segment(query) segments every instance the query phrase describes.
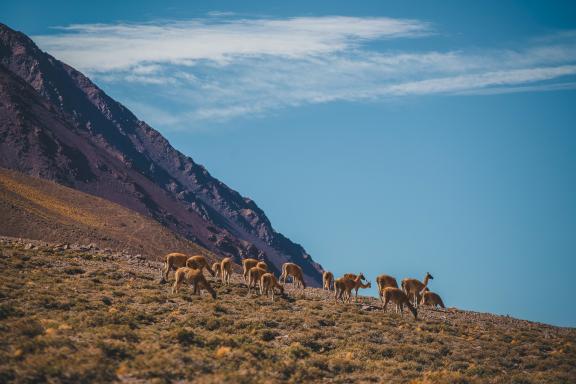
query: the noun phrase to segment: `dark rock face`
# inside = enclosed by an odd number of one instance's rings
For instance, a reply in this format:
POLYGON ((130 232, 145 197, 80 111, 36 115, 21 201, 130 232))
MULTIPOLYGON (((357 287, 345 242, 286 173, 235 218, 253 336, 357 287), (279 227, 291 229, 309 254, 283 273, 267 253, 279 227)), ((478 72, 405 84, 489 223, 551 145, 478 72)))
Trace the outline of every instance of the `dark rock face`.
POLYGON ((47 179, 99 196, 152 217, 170 229, 220 254, 232 256, 238 261, 242 255, 251 256, 263 255, 278 271, 283 262, 292 261, 302 266, 308 282, 313 285, 320 285, 322 267, 313 261, 303 248, 275 231, 265 214, 252 200, 241 195, 210 175, 205 168, 173 148, 161 134, 140 120, 121 104, 113 100, 81 73, 40 50, 27 36, 0 23, 0 166, 47 179))

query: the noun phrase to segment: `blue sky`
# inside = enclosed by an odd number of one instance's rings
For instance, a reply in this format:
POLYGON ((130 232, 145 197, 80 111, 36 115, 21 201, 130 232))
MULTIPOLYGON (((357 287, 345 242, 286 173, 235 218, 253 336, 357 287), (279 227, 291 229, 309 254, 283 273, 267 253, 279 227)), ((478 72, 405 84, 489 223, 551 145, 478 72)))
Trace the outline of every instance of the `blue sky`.
POLYGON ((0 5, 0 21, 29 34, 45 50, 89 75, 98 85, 164 134, 175 147, 194 158, 227 184, 255 200, 266 212, 277 229, 304 246, 311 255, 335 274, 362 270, 373 282, 378 273, 421 278, 429 270, 435 277, 430 286, 450 306, 498 313, 561 325, 576 326, 576 309, 572 302, 572 274, 576 269, 576 8, 573 2, 449 2, 365 1, 349 2, 207 2, 191 5, 186 2, 102 2, 94 5, 60 2, 25 3, 8 1, 0 5))

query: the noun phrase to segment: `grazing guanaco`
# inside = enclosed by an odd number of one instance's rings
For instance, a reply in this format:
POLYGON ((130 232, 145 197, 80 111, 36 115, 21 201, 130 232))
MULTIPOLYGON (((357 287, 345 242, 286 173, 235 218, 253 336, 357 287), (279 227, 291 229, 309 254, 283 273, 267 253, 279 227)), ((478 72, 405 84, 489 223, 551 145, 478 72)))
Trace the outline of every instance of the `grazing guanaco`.
POLYGON ((185 282, 187 282, 191 284, 193 288, 193 295, 200 293, 200 288, 203 288, 209 292, 214 299, 216 299, 217 295, 215 291, 211 286, 204 276, 201 269, 198 269, 186 267, 181 267, 176 270, 175 275, 175 282, 172 291, 173 295, 178 292, 181 285, 185 282))
POLYGON ((214 262, 212 265, 212 270, 213 270, 215 274, 214 276, 217 280, 220 276, 221 272, 221 263, 219 262, 214 262))
POLYGON ((423 305, 430 305, 434 307, 439 306, 442 308, 446 308, 440 296, 437 294, 433 292, 429 291, 425 291, 424 293, 423 291, 422 298, 420 304, 423 305))
POLYGON ((177 270, 178 268, 186 266, 186 261, 188 260, 189 256, 185 254, 181 253, 170 253, 164 256, 164 267, 162 272, 162 276, 164 280, 168 280, 168 275, 171 269, 177 270))
POLYGON ((302 268, 294 263, 288 262, 283 264, 282 269, 282 273, 280 277, 280 281, 282 284, 286 284, 286 280, 288 276, 292 276, 293 283, 295 287, 302 287, 304 290, 306 287, 303 276, 302 268))
POLYGON ((207 260, 205 256, 199 255, 194 255, 196 256, 189 257, 186 261, 186 267, 202 270, 204 268, 206 268, 211 275, 215 277, 215 272, 210 265, 207 260))
POLYGON ((248 281, 248 274, 251 268, 255 267, 260 261, 258 259, 248 258, 242 260, 243 274, 244 280, 246 284, 248 281))
POLYGON ((220 274, 222 281, 223 284, 226 285, 230 284, 230 280, 232 272, 232 264, 231 259, 230 257, 226 257, 221 260, 220 264, 221 272, 220 274))
POLYGON ((417 319, 417 310, 410 302, 407 295, 401 289, 393 287, 388 287, 384 288, 382 296, 383 296, 383 310, 385 311, 387 306, 389 302, 393 302, 396 306, 396 312, 403 315, 403 308, 405 304, 413 314, 415 319, 417 319))
POLYGON ((248 275, 248 295, 250 295, 252 287, 260 284, 260 279, 262 275, 268 272, 267 270, 256 266, 250 269, 248 275))
POLYGON ((401 283, 402 289, 414 304, 417 307, 421 297, 421 292, 426 290, 427 285, 429 281, 434 277, 428 272, 427 272, 423 283, 417 279, 407 278, 403 279, 401 283))
POLYGON ((280 294, 284 294, 284 287, 280 284, 278 282, 276 278, 273 273, 264 273, 260 278, 260 295, 267 295, 271 294, 272 301, 274 301, 275 293, 275 288, 279 288, 280 294))
POLYGON ((328 271, 324 271, 323 274, 323 289, 326 290, 330 291, 332 288, 334 281, 334 277, 333 273, 328 271))
POLYGON ((335 280, 334 284, 335 294, 335 300, 338 301, 339 299, 345 302, 350 302, 352 289, 354 289, 357 287, 368 288, 371 284, 363 284, 362 279, 364 278, 363 274, 358 275, 354 275, 355 277, 353 280, 350 276, 354 274, 348 274, 335 280))
POLYGON ((382 293, 383 289, 387 287, 391 287, 398 288, 398 285, 396 280, 394 277, 384 274, 377 276, 376 280, 380 297, 382 297, 382 293))

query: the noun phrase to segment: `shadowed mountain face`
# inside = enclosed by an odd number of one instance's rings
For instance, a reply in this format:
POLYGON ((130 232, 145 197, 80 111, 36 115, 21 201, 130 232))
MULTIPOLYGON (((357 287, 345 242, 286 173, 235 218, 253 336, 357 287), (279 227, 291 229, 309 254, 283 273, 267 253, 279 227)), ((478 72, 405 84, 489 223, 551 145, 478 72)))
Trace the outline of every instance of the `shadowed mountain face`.
POLYGON ((292 261, 302 266, 308 282, 313 285, 320 285, 322 267, 313 261, 304 249, 273 229, 266 215, 252 200, 241 195, 210 175, 206 169, 173 148, 163 136, 106 94, 81 73, 40 50, 27 36, 0 24, 0 146, 0 166, 54 181, 109 200, 153 218, 175 232, 219 254, 231 256, 238 261, 242 254, 252 257, 262 254, 278 270, 283 262, 292 261))

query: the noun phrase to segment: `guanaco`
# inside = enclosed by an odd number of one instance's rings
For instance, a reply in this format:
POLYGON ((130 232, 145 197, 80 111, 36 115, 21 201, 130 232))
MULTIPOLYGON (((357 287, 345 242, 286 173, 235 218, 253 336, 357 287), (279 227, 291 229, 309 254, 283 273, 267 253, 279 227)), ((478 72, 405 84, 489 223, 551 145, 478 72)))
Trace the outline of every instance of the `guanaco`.
POLYGON ((323 274, 323 289, 326 290, 330 291, 332 288, 334 281, 334 277, 333 273, 328 271, 324 271, 323 274))
POLYGON ((248 281, 248 274, 251 268, 255 267, 260 261, 258 259, 248 258, 242 260, 243 274, 244 280, 246 284, 248 281))
POLYGON ((212 270, 213 270, 215 274, 214 276, 217 280, 220 276, 221 272, 221 263, 219 262, 214 262, 212 265, 212 270))
POLYGON ((359 288, 371 288, 371 281, 366 284, 365 284, 361 282, 366 280, 364 275, 361 273, 357 275, 352 273, 347 273, 342 276, 350 279, 354 280, 358 277, 360 277, 360 280, 358 281, 353 289, 355 290, 355 301, 357 301, 358 297, 358 292, 359 288))
POLYGON ((260 278, 260 295, 267 295, 271 294, 272 301, 274 301, 275 293, 275 288, 279 288, 280 294, 284 294, 284 287, 280 284, 278 282, 276 278, 273 273, 264 273, 260 278))
POLYGON ((210 265, 207 260, 205 256, 200 255, 196 255, 196 256, 189 257, 186 261, 186 265, 187 267, 201 270, 205 267, 211 275, 215 277, 215 272, 210 265))
POLYGON ((379 296, 382 297, 382 293, 383 289, 387 287, 391 287, 398 288, 398 285, 396 280, 394 277, 384 274, 377 276, 376 280, 378 288, 379 296))
POLYGON ((181 285, 185 282, 187 282, 191 284, 193 288, 193 295, 200 294, 200 288, 203 288, 208 291, 211 295, 213 299, 216 299, 217 295, 215 291, 211 286, 204 276, 201 269, 197 269, 186 267, 181 267, 176 270, 175 275, 175 282, 172 291, 173 295, 178 292, 181 285))
POLYGON ((385 311, 387 306, 389 302, 393 302, 396 306, 396 312, 403 315, 403 308, 405 304, 413 314, 415 319, 417 319, 417 310, 410 302, 407 295, 401 289, 393 287, 386 287, 383 291, 383 311, 385 311))
POLYGON ((262 275, 268 272, 266 269, 260 268, 256 266, 250 269, 248 275, 248 295, 250 295, 251 291, 252 286, 260 285, 260 279, 262 275))
POLYGON ((164 256, 164 267, 162 271, 162 278, 167 281, 170 270, 177 270, 178 268, 186 266, 186 261, 188 260, 189 256, 182 253, 170 253, 164 256))
POLYGON ((266 262, 260 261, 256 264, 256 267, 258 267, 262 269, 268 270, 268 266, 267 266, 266 262))
POLYGON ((417 279, 407 278, 403 279, 401 283, 402 289, 411 300, 414 304, 417 308, 419 302, 421 298, 421 292, 426 290, 427 285, 429 281, 434 277, 428 272, 427 272, 423 283, 417 279))
POLYGON ((424 291, 422 294, 422 298, 420 304, 423 305, 430 305, 434 307, 439 306, 442 308, 446 308, 440 296, 437 294, 433 292, 428 291, 424 291))
POLYGON ((350 276, 354 274, 348 274, 335 280, 334 284, 335 296, 335 301, 341 300, 344 302, 350 302, 352 294, 351 295, 352 289, 358 287, 367 288, 372 285, 369 284, 371 283, 365 284, 362 283, 362 279, 364 278, 363 274, 355 275, 356 276, 353 280, 350 276))
POLYGON ((221 260, 220 265, 221 271, 220 275, 222 280, 222 283, 226 285, 230 284, 230 280, 232 272, 232 264, 231 259, 230 257, 226 257, 221 260))
POLYGON ((302 287, 304 290, 306 287, 303 276, 302 268, 294 263, 288 262, 283 264, 282 269, 282 273, 280 277, 280 283, 285 284, 288 276, 292 276, 292 280, 295 287, 302 287))

